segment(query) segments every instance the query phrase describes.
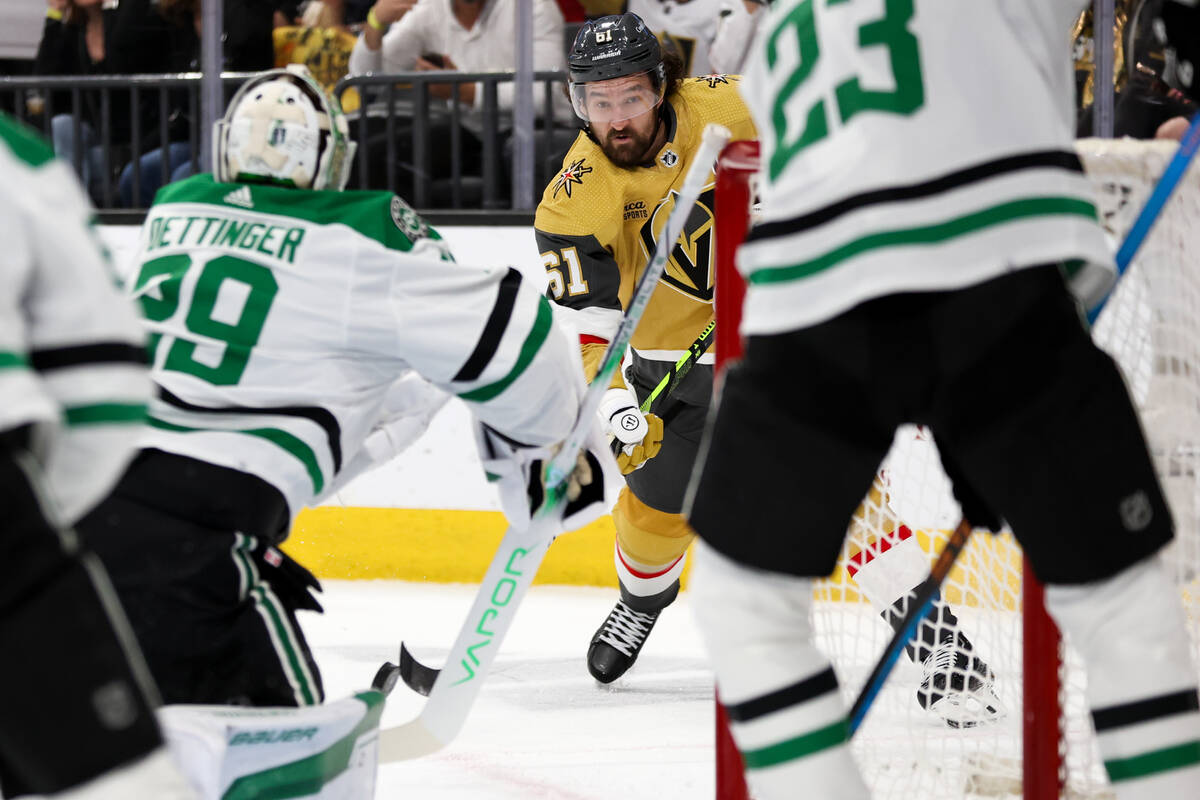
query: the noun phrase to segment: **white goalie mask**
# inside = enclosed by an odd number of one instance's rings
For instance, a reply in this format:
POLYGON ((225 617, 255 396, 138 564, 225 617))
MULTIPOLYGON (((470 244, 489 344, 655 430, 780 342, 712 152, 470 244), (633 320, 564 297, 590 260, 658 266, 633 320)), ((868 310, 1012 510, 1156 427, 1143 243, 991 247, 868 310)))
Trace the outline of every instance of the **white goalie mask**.
POLYGON ((215 180, 225 182, 237 181, 260 182, 300 188, 342 190, 346 183, 355 146, 348 138, 348 125, 336 101, 330 98, 302 65, 291 65, 286 69, 278 69, 265 72, 247 82, 233 97, 223 119, 215 124, 213 147, 215 180))

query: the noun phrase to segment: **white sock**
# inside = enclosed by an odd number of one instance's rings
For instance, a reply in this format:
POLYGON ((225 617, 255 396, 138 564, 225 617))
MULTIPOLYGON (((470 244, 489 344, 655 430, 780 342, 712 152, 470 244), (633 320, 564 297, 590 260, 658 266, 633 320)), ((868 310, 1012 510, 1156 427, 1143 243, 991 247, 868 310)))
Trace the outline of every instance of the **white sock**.
POLYGON ((1189 652, 1190 640, 1177 590, 1166 577, 1158 557, 1150 557, 1109 579, 1081 586, 1047 586, 1046 608, 1083 658, 1088 678, 1087 701, 1097 727, 1100 748, 1117 800, 1195 800, 1200 797, 1200 712, 1196 708, 1196 674, 1189 652))
POLYGON ((825 800, 869 800, 870 795, 851 756, 847 740, 846 709, 828 659, 814 646, 809 618, 813 581, 749 568, 724 557, 697 540, 690 596, 716 677, 721 699, 731 717, 731 732, 747 764, 748 780, 756 800, 794 799, 802 786, 804 795, 825 800))

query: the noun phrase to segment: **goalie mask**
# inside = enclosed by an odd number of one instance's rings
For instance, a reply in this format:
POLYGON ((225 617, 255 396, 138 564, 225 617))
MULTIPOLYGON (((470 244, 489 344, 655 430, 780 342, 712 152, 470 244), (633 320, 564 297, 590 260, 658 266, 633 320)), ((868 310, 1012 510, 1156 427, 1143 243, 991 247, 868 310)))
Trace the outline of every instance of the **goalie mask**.
POLYGON ((239 181, 265 183, 301 188, 342 190, 347 180, 355 145, 348 140, 348 126, 337 102, 330 98, 302 65, 291 65, 286 69, 269 70, 248 81, 233 97, 223 119, 215 124, 213 164, 216 180, 224 182, 239 181))
POLYGON ((575 113, 586 122, 610 123, 632 118, 655 108, 661 103, 666 89, 666 71, 659 42, 640 17, 633 13, 623 13, 585 23, 578 33, 568 55, 569 91, 575 113), (649 81, 639 80, 645 74, 649 81))

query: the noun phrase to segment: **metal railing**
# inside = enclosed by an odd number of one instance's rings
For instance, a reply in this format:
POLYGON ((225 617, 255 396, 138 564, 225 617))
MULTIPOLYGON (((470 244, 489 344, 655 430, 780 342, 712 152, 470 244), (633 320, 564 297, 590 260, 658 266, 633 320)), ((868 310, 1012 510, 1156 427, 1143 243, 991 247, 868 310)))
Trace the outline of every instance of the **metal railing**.
MULTIPOLYGON (((359 143, 349 187, 387 189, 398 193, 419 209, 531 210, 512 201, 510 166, 513 132, 510 112, 499 107, 499 87, 514 80, 513 74, 447 72, 352 76, 342 80, 333 91, 339 98, 357 92, 358 108, 348 113, 352 138, 359 143), (437 85, 473 83, 482 86, 473 108, 456 99, 445 101, 434 96, 437 85)), ((55 126, 67 125, 73 145, 70 161, 82 179, 86 174, 93 202, 101 211, 148 206, 154 189, 167 182, 175 168, 200 164, 200 73, 170 75, 0 77, 0 107, 53 137, 55 126), (161 166, 157 180, 147 172, 144 157, 160 148, 161 166), (55 123, 53 118, 65 115, 68 120, 55 123)), ((539 192, 579 129, 562 92, 565 72, 536 72, 534 76, 536 114, 534 184, 539 192)), ((226 102, 250 73, 222 74, 226 102)))
MULTIPOLYGON (((514 81, 514 74, 447 72, 351 75, 339 82, 333 93, 343 100, 350 89, 359 92, 361 106, 349 115, 352 137, 359 143, 350 188, 384 188, 399 193, 418 208, 461 208, 504 209, 522 206, 510 190, 513 137, 511 111, 499 108, 499 86, 514 81), (479 82, 483 89, 470 109, 458 98, 457 86, 479 82), (440 84, 455 87, 447 101, 435 98, 431 90, 440 84)), ((534 72, 535 115, 533 181, 539 190, 549 178, 546 162, 562 155, 578 132, 578 124, 564 95, 565 72, 534 72)))

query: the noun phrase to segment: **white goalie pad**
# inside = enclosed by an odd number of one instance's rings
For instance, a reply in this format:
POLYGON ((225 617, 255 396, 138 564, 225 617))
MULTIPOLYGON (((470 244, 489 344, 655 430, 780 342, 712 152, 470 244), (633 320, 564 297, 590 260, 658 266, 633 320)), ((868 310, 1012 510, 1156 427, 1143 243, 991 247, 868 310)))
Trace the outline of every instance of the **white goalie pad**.
POLYGON ((304 708, 276 707, 258 708, 229 706, 169 705, 157 712, 172 755, 203 800, 250 800, 261 797, 308 798, 312 800, 361 800, 374 797, 378 752, 379 720, 386 702, 383 693, 369 689, 340 701, 304 708))

